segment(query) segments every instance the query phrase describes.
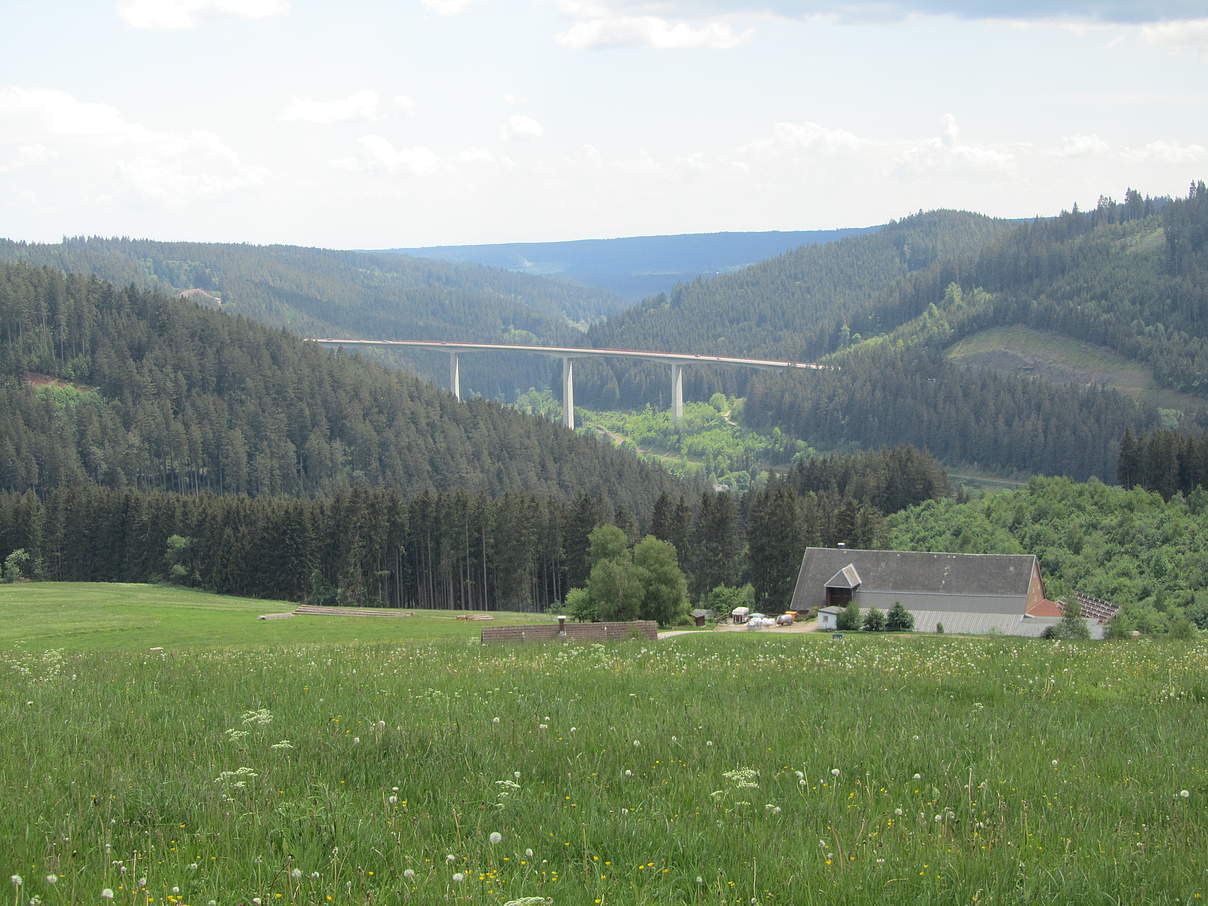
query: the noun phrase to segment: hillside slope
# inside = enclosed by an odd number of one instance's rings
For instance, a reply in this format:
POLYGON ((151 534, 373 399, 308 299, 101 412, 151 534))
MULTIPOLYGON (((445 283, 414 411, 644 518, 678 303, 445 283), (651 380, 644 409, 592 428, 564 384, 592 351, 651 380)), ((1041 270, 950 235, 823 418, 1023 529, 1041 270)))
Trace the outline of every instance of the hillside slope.
POLYGON ((1013 471, 1116 478, 1115 460, 1124 429, 1151 430, 1157 423, 1156 404, 1180 409, 1184 426, 1202 425, 1208 373, 1208 192, 1200 182, 1184 200, 1144 199, 1130 190, 1123 205, 1105 199, 1093 212, 1064 212, 1060 217, 1022 225, 990 246, 944 287, 940 271, 915 280, 914 298, 885 296, 851 315, 851 330, 898 324, 887 333, 846 346, 831 359, 839 370, 807 381, 760 377, 753 384, 745 414, 754 427, 779 425, 813 442, 920 443, 945 460, 1013 471), (1024 343, 1037 348, 1015 357, 1017 365, 1042 358, 1040 346, 1092 344, 1111 359, 1123 390, 1127 374, 1166 391, 1136 394, 1144 405, 1098 386, 1072 386, 1049 369, 1029 378, 1024 367, 998 368, 1005 375, 961 364, 975 337, 1006 336, 1023 330, 1024 343))
POLYGON ((513 243, 395 249, 389 251, 452 262, 470 262, 532 275, 549 276, 604 289, 616 295, 619 303, 597 313, 612 314, 641 299, 671 290, 678 284, 734 271, 803 246, 826 244, 848 236, 876 230, 880 227, 808 231, 730 232, 548 242, 513 243))
POLYGON ((564 496, 595 490, 617 503, 644 512, 658 494, 676 485, 667 475, 601 443, 568 432, 555 425, 485 401, 458 402, 449 395, 408 375, 328 351, 248 320, 133 287, 122 289, 89 277, 22 265, 0 265, 0 438, 0 489, 47 491, 62 486, 92 483, 114 487, 224 493, 318 495, 353 486, 384 486, 420 490, 453 488, 498 494, 513 488, 564 496), (40 375, 41 389, 29 385, 32 375, 40 375))
MULTIPOLYGON (((913 274, 941 271, 952 280, 966 261, 975 257, 983 246, 1014 227, 1008 222, 962 212, 936 211, 896 221, 878 230, 823 245, 803 247, 728 275, 680 286, 589 329, 590 345, 604 347, 659 349, 804 361, 831 350, 843 335, 847 316, 905 281, 913 274)), ((587 364, 582 370, 583 400, 602 408, 660 400, 667 382, 661 369, 612 362, 587 364)), ((707 398, 719 388, 730 395, 743 395, 751 375, 746 371, 692 368, 685 373, 685 392, 692 398, 707 398)))
MULTIPOLYGON (((221 308, 303 335, 507 342, 543 341, 578 346, 583 336, 567 322, 586 319, 616 302, 604 291, 470 264, 453 264, 398 255, 349 252, 287 246, 169 242, 121 239, 73 238, 58 244, 29 244, 0 240, 0 260, 58 267, 66 271, 91 274, 120 286, 131 285, 173 294, 194 289, 197 302, 219 297, 221 308)), ((549 364, 528 357, 485 355, 470 357, 463 364, 463 384, 469 389, 487 396, 504 396, 548 381, 549 364)), ((397 358, 442 383, 448 371, 444 355, 414 353, 397 358)))

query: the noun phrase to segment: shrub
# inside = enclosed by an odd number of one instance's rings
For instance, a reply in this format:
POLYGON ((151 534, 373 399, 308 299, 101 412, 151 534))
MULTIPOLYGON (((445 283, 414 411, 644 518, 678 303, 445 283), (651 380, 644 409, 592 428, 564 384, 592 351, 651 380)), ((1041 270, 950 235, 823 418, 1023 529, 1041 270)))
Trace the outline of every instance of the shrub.
POLYGON ((885 626, 885 616, 881 611, 875 608, 871 608, 864 615, 862 627, 864 631, 873 632, 879 632, 884 630, 885 626))
POLYGON ((23 569, 30 559, 29 554, 23 549, 19 548, 14 550, 6 557, 0 570, 0 577, 6 583, 14 583, 23 577, 23 569))
POLYGON ((898 600, 890 611, 886 621, 886 627, 889 631, 900 632, 914 630, 914 619, 912 614, 898 600))
POLYGON ((936 629, 936 634, 944 634, 945 631, 943 622, 937 622, 936 629))
POLYGON ((840 613, 837 618, 836 625, 838 630, 855 631, 859 629, 861 625, 860 607, 852 600, 840 613))

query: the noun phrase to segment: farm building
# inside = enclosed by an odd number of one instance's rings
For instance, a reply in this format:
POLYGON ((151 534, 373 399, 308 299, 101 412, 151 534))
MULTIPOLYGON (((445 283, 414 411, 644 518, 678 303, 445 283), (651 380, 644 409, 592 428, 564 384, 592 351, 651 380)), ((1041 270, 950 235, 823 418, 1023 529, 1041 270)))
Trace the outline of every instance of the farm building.
MULTIPOLYGON (((790 608, 802 612, 816 608, 843 607, 853 600, 864 611, 875 608, 887 613, 898 601, 912 613, 917 631, 934 632, 941 623, 947 633, 997 633, 1037 637, 1060 620, 1061 610, 1046 598, 1037 558, 1033 555, 999 555, 861 550, 845 548, 810 548, 804 553, 790 608)), ((1102 637, 1102 623, 1088 618, 1093 637, 1102 637)))

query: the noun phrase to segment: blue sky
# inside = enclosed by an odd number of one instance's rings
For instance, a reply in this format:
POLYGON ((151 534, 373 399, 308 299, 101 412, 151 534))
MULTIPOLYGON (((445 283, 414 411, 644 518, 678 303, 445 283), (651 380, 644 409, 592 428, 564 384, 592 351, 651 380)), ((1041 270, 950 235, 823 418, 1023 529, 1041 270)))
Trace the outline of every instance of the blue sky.
POLYGON ((938 206, 1016 217, 1050 213, 1134 186, 1146 194, 1183 193, 1190 180, 1208 177, 1208 20, 1187 0, 900 2, 689 0, 393 0, 99 0, 68 4, 6 0, 6 46, 0 67, 0 236, 37 241, 82 234, 301 244, 348 248, 867 225, 938 206))

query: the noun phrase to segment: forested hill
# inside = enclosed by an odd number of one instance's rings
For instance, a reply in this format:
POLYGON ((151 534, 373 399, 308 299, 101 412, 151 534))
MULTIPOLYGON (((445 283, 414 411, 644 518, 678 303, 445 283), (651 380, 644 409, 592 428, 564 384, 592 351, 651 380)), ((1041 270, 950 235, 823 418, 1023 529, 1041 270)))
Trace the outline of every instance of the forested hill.
MULTIPOLYGON (((286 246, 169 242, 123 239, 69 238, 58 244, 32 244, 0 240, 0 260, 58 267, 66 271, 91 274, 120 286, 133 285, 172 294, 195 289, 199 301, 304 335, 510 342, 544 341, 566 345, 580 345, 583 336, 567 322, 587 320, 616 303, 612 296, 601 290, 474 265, 425 260, 397 254, 350 252, 286 246)), ((487 396, 505 396, 547 382, 549 364, 531 357, 484 355, 467 358, 462 367, 465 387, 487 396)), ((420 353, 407 360, 432 380, 443 380, 448 366, 444 356, 420 353)))
MULTIPOLYGON (((832 350, 845 336, 845 319, 882 295, 908 292, 911 275, 935 274, 951 280, 979 254, 982 248, 1014 227, 1012 223, 966 212, 938 211, 910 216, 880 229, 827 244, 800 248, 731 274, 676 287, 670 294, 657 296, 588 330, 591 346, 656 349, 806 361, 832 350)), ((579 369, 582 400, 603 409, 621 404, 638 405, 658 398, 666 381, 661 369, 624 363, 592 362, 579 369)), ((745 395, 749 371, 689 369, 685 374, 685 391, 691 398, 706 398, 719 388, 731 395, 745 395)))
POLYGON ((0 488, 45 490, 88 483, 173 491, 317 496, 352 486, 389 486, 417 493, 426 488, 499 493, 513 489, 564 496, 591 491, 635 512, 646 512, 659 494, 678 486, 668 475, 594 439, 576 436, 552 424, 485 401, 458 403, 448 394, 407 375, 332 353, 276 329, 137 287, 116 288, 95 278, 25 265, 0 265, 0 470, 0 488))
MULTIPOLYGON (((728 273, 803 246, 829 243, 847 236, 880 228, 878 227, 805 231, 732 232, 633 237, 552 242, 507 243, 484 245, 444 246, 390 250, 438 260, 477 263, 533 275, 550 276, 608 290, 629 304, 671 289, 678 283, 728 273)), ((599 314, 610 314, 626 306, 619 304, 599 314)))
MULTIPOLYGON (((885 296, 850 316, 851 331, 898 324, 890 333, 852 344, 833 359, 838 369, 804 381, 789 377, 756 378, 743 413, 753 427, 779 426, 798 437, 875 446, 891 441, 920 443, 946 461, 1006 470, 1113 479, 1124 429, 1151 430, 1157 425, 1157 409, 1096 386, 1071 386, 959 365, 944 354, 956 343, 988 329, 1016 325, 1054 337, 1096 344, 1149 369, 1159 386, 1208 397, 1208 192, 1200 182, 1182 200, 1146 199, 1130 189, 1122 204, 1104 198, 1095 210, 1024 224, 988 248, 945 287, 941 271, 915 279, 913 295, 885 296)), ((1185 428, 1203 419, 1203 404, 1191 406, 1179 416, 1185 428)))

